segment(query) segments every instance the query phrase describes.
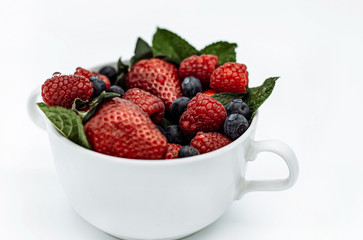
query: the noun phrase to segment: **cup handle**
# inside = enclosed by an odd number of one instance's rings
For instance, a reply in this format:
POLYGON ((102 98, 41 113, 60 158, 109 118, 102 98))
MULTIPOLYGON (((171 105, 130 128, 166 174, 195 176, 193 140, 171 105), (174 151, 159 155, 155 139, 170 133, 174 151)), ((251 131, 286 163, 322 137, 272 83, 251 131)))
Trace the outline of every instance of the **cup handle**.
POLYGON ((255 159, 259 152, 272 152, 280 156, 285 162, 289 170, 289 176, 284 179, 260 180, 247 180, 243 177, 241 180, 238 194, 236 199, 240 199, 245 193, 256 191, 278 191, 287 189, 293 186, 297 179, 299 170, 298 162, 295 154, 291 148, 286 144, 280 141, 276 140, 265 140, 261 141, 257 141, 252 143, 247 154, 247 161, 251 161, 255 159))
POLYGON ((43 116, 40 109, 39 108, 36 103, 41 93, 40 92, 41 87, 39 86, 32 91, 28 98, 27 106, 27 110, 30 117, 33 122, 40 128, 44 130, 46 130, 46 124, 43 116))

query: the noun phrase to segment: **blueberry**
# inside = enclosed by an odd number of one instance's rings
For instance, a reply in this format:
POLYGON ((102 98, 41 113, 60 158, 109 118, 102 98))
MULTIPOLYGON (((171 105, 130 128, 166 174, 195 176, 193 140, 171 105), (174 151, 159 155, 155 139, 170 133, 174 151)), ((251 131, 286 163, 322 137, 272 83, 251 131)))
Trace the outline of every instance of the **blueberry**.
POLYGON ((164 130, 161 126, 157 125, 156 124, 157 129, 165 136, 166 136, 166 134, 164 130))
POLYGON ((94 89, 92 96, 93 98, 99 96, 102 92, 106 90, 106 86, 105 82, 104 82, 96 75, 94 75, 89 78, 93 86, 93 91, 94 89))
POLYGON ((226 107, 227 115, 234 114, 240 114, 244 116, 247 120, 250 119, 251 115, 251 112, 247 104, 241 99, 234 99, 233 101, 229 103, 226 107))
POLYGON ((247 129, 249 125, 248 121, 247 120, 243 115, 239 114, 230 114, 226 119, 224 123, 224 131, 225 135, 233 141, 234 140, 241 136, 247 129))
POLYGON ((183 145, 187 144, 187 139, 185 135, 183 134, 182 130, 181 130, 179 125, 169 125, 166 129, 165 131, 166 135, 167 138, 169 143, 173 143, 183 145))
POLYGON ((106 66, 102 67, 99 71, 99 75, 100 74, 104 75, 110 80, 111 84, 114 84, 117 78, 117 72, 115 68, 111 66, 106 66))
POLYGON ((198 155, 200 154, 198 150, 192 146, 188 145, 184 146, 182 146, 179 151, 178 154, 178 158, 180 158, 192 156, 198 155))
POLYGON ((183 81, 181 85, 183 95, 187 97, 192 98, 200 92, 202 92, 202 88, 200 80, 194 77, 186 77, 183 81))
POLYGON ((175 121, 179 121, 180 118, 184 111, 186 111, 188 103, 189 103, 191 99, 187 97, 180 97, 173 101, 172 105, 171 103, 170 111, 172 118, 175 121))
POLYGON ((112 92, 120 94, 120 98, 121 97, 125 94, 125 90, 123 90, 120 86, 114 85, 112 85, 108 90, 108 92, 112 92))

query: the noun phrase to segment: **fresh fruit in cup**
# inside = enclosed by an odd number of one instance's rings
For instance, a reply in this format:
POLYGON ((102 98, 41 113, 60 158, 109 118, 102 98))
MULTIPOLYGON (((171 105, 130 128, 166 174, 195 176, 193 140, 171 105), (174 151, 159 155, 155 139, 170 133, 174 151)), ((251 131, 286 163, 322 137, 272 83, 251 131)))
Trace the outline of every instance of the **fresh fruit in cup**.
POLYGON ((79 145, 101 153, 124 158, 145 159, 174 159, 194 156, 217 150, 238 139, 247 130, 260 106, 270 96, 278 77, 269 78, 259 87, 248 87, 249 79, 246 65, 236 62, 235 44, 226 42, 213 43, 198 51, 186 41, 170 31, 158 29, 153 38, 153 45, 149 46, 146 42, 139 38, 136 45, 135 54, 127 65, 120 58, 116 68, 111 65, 104 66, 97 72, 78 67, 73 75, 63 75, 57 72, 42 85, 43 103, 37 104, 53 124, 63 135, 79 145))

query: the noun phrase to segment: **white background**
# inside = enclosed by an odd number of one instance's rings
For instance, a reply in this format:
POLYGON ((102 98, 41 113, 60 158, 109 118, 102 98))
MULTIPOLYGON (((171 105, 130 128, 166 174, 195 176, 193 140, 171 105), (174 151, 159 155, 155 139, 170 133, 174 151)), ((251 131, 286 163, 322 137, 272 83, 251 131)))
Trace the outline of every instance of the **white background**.
MULTIPOLYGON (((263 192, 247 194, 240 202, 235 202, 222 218, 204 230, 188 238, 188 240, 253 239, 363 239, 361 228, 363 221, 363 159, 362 155, 363 59, 363 5, 361 1, 205 1, 68 1, 25 0, 21 1, 0 1, 0 94, 1 100, 0 129, 0 239, 8 240, 23 239, 66 239, 109 240, 114 238, 94 228, 80 218, 69 205, 56 175, 46 133, 37 128, 27 116, 26 107, 27 98, 32 89, 41 84, 54 72, 72 73, 77 66, 88 67, 116 60, 121 56, 127 59, 132 55, 136 39, 139 35, 149 42, 157 26, 168 28, 178 33, 198 48, 218 40, 238 42, 238 61, 247 65, 250 76, 250 86, 260 85, 266 77, 281 76, 272 95, 260 110, 260 119, 256 139, 277 138, 287 143, 296 151, 300 164, 300 174, 297 184, 291 189, 281 192, 263 192)), ((263 154, 248 168, 248 178, 274 178, 286 176, 288 171, 281 160, 272 154, 263 154)))

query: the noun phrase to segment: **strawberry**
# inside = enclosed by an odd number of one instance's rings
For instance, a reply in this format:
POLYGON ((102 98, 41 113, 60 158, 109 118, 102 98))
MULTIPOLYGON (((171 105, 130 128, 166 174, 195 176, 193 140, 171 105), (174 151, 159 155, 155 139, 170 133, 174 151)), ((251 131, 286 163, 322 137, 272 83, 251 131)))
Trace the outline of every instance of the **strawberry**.
POLYGON ((213 131, 218 131, 223 124, 227 116, 226 110, 222 104, 213 98, 207 95, 202 93, 198 93, 189 103, 186 111, 182 115, 179 121, 180 127, 185 135, 193 135, 200 131, 208 132, 213 131))
POLYGON ((106 91, 111 85, 110 80, 105 76, 101 74, 95 73, 97 72, 92 72, 83 68, 79 67, 77 67, 75 72, 74 75, 78 75, 86 77, 88 80, 91 76, 96 75, 101 79, 101 80, 105 82, 106 86, 106 91))
POLYGON ((59 73, 55 73, 52 78, 46 80, 42 87, 42 97, 45 103, 49 106, 61 106, 67 108, 71 108, 73 103, 76 98, 79 98, 84 101, 89 100, 92 95, 93 91, 93 86, 91 82, 83 76, 65 75, 60 75, 59 73))
POLYGON ((209 86, 210 81, 210 77, 213 72, 218 66, 218 57, 214 55, 202 55, 198 56, 196 55, 192 55, 181 62, 179 69, 179 75, 181 79, 191 76, 195 77, 200 80, 201 84, 205 86, 209 86))
POLYGON ((164 112, 165 108, 163 101, 150 93, 138 88, 131 88, 133 89, 129 89, 124 95, 123 98, 127 100, 132 102, 138 106, 150 116, 150 117, 155 123, 160 124, 164 116, 164 112))
POLYGON ((196 136, 192 139, 190 145, 196 148, 200 153, 201 154, 213 151, 223 147, 227 145, 232 142, 232 141, 225 136, 217 132, 210 132, 206 133, 202 132, 198 132, 196 136))
POLYGON ((167 150, 165 155, 165 159, 173 159, 178 158, 178 154, 180 149, 182 146, 177 144, 169 143, 167 145, 167 150))
POLYGON ((242 92, 240 93, 246 92, 248 85, 248 74, 246 65, 237 63, 228 62, 217 68, 212 74, 210 81, 210 87, 217 91, 224 92, 242 92))
POLYGON ((140 88, 160 98, 164 102, 166 110, 169 110, 172 103, 175 99, 182 96, 181 91, 180 83, 178 78, 177 69, 175 66, 163 60, 154 58, 152 59, 145 59, 138 62, 134 64, 126 76, 126 88, 140 88))
POLYGON ((145 112, 141 110, 138 106, 124 99, 118 98, 113 98, 102 104, 101 106, 94 116, 85 124, 84 129, 87 139, 94 150, 98 152, 114 156, 127 158, 140 159, 163 159, 167 149, 167 141, 165 137, 156 127, 145 112))

